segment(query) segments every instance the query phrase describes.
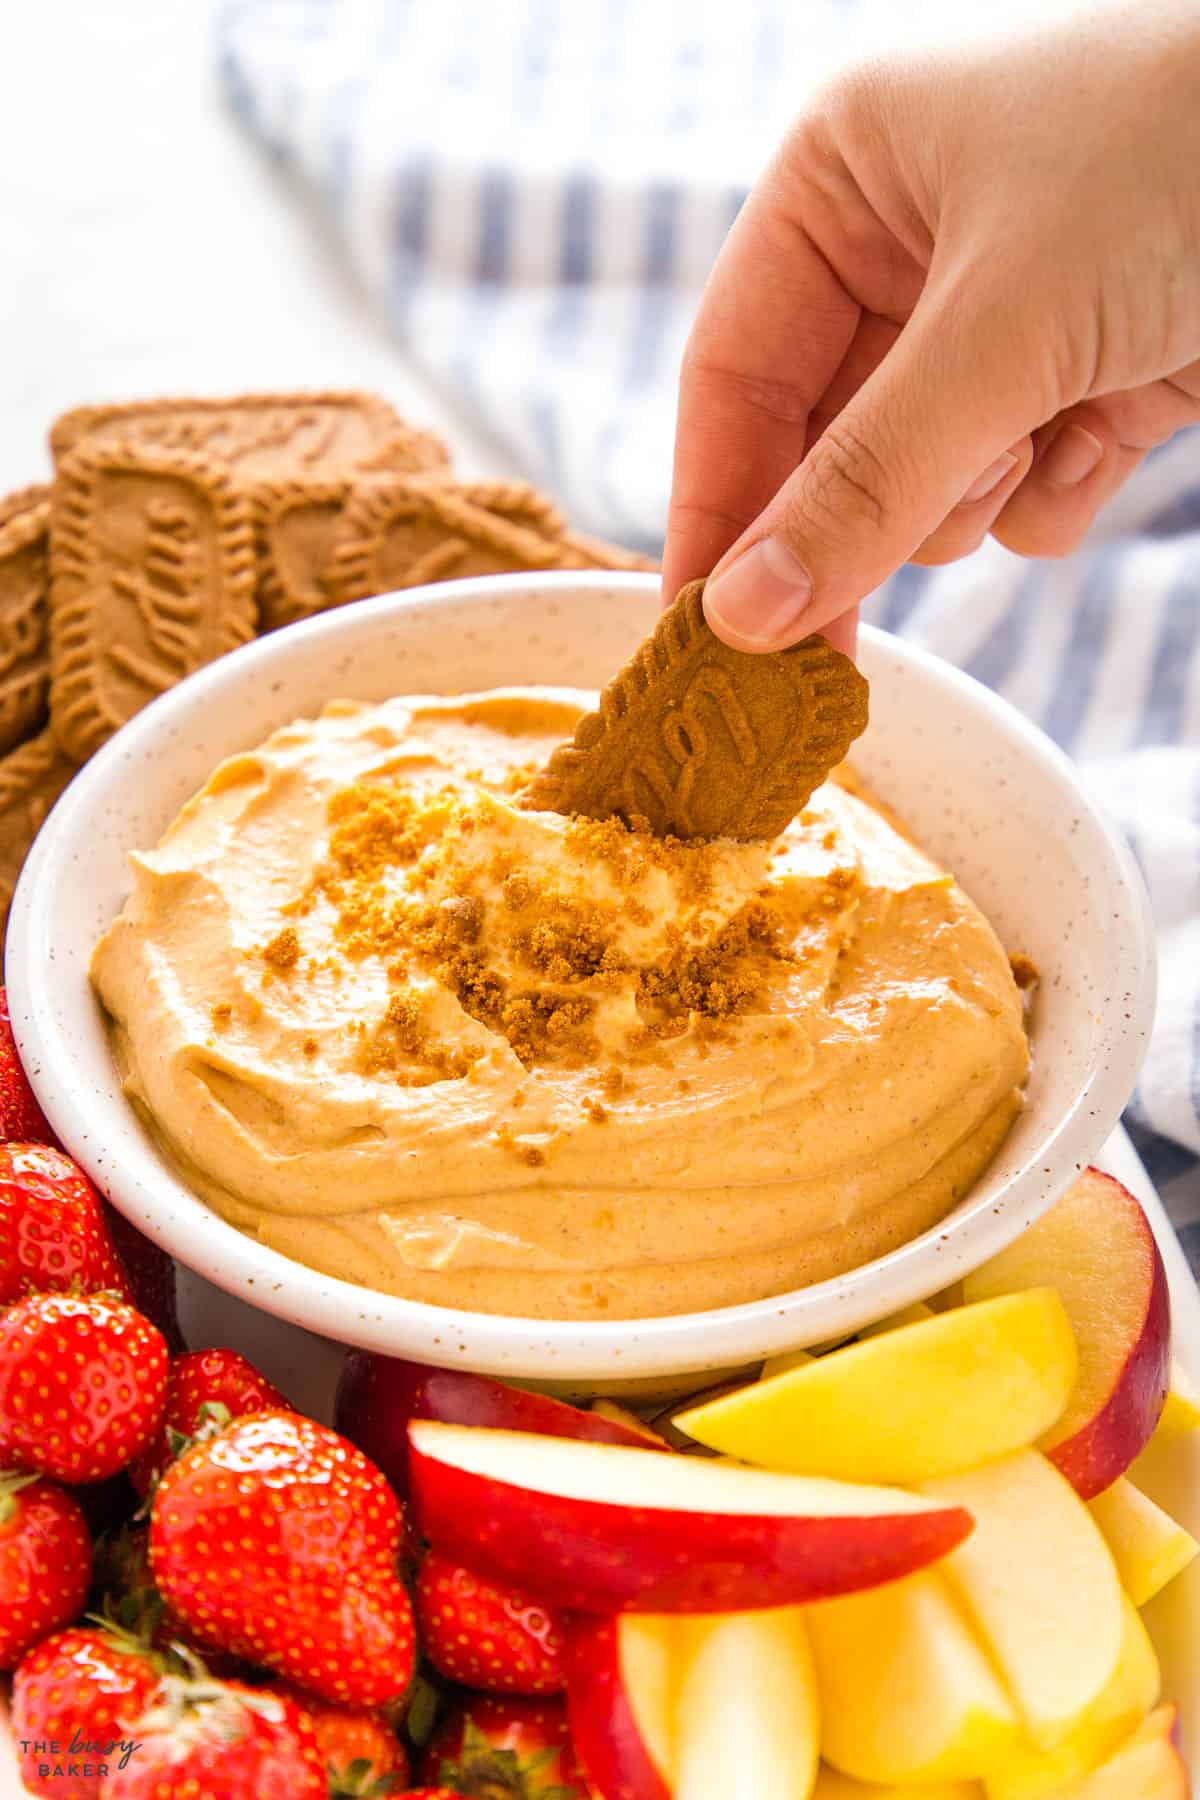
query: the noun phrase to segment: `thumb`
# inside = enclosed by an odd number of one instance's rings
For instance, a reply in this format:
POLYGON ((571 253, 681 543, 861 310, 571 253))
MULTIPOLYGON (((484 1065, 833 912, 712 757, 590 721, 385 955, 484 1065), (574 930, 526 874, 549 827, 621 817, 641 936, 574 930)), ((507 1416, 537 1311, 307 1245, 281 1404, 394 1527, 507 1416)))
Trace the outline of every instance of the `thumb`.
POLYGON ((704 605, 709 622, 720 637, 744 650, 773 650, 823 628, 855 606, 911 556, 956 506, 989 503, 984 530, 1024 471, 1008 450, 1048 415, 1015 326, 1011 301, 974 309, 922 301, 889 352, 816 442, 758 519, 720 560, 706 587, 704 605))

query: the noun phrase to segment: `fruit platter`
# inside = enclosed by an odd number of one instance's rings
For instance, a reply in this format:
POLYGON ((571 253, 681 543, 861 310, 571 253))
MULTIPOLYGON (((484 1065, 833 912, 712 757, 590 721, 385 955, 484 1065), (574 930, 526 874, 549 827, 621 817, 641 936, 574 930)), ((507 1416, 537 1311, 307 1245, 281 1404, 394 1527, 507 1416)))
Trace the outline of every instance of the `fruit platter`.
POLYGON ((505 1794, 603 1800, 779 1796, 781 1800, 1183 1800, 1200 1709, 1194 1532, 1200 1529, 1200 1309, 1177 1246, 1134 1154, 1120 1135, 1035 1227, 956 1288, 865 1329, 851 1342, 773 1358, 751 1379, 647 1415, 606 1400, 574 1406, 524 1387, 338 1347, 262 1315, 170 1265, 111 1212, 52 1138, 7 1044, 0 1209, 5 1283, 3 1644, 12 1697, 0 1768, 13 1794, 151 1796, 207 1778, 217 1794, 505 1794), (1108 1303, 1091 1304, 1101 1270, 1108 1303))

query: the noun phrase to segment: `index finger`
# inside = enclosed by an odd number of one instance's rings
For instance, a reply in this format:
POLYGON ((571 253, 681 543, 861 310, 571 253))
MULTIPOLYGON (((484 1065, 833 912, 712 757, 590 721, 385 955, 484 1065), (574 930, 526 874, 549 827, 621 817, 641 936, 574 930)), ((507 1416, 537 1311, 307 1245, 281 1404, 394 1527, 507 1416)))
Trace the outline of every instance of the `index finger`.
POLYGON ((663 565, 664 596, 671 599, 686 581, 708 574, 723 553, 755 519, 803 458, 810 414, 835 375, 854 338, 861 311, 807 231, 780 203, 777 177, 768 177, 746 203, 717 259, 690 336, 681 371, 672 492, 663 565))

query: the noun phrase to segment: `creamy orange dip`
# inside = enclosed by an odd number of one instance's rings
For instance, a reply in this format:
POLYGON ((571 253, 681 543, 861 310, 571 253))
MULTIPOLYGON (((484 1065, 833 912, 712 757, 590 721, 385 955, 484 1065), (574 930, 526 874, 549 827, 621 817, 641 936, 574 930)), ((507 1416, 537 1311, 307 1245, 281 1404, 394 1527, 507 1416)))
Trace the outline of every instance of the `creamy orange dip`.
POLYGON ((1019 1110, 1028 1057, 1021 1000, 996 934, 960 888, 861 797, 829 782, 776 844, 682 844, 517 805, 521 783, 595 700, 574 690, 525 689, 447 699, 399 698, 375 707, 340 702, 220 765, 153 850, 134 856, 132 896, 94 954, 92 977, 109 1015, 128 1094, 189 1181, 221 1215, 266 1244, 327 1273, 396 1295, 487 1312, 578 1319, 661 1315, 742 1302, 828 1277, 906 1240, 938 1221, 989 1162, 1019 1110))

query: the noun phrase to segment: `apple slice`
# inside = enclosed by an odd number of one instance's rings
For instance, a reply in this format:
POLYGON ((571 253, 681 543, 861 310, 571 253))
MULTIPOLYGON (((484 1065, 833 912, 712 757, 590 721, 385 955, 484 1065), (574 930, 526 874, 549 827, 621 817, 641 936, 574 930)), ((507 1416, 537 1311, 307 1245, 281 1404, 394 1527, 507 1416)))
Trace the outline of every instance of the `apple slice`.
POLYGON ((766 1473, 719 1461, 415 1420, 409 1427, 412 1495, 420 1528, 435 1545, 485 1576, 512 1581, 544 1601, 574 1611, 722 1612, 789 1605, 875 1585, 923 1567, 960 1543, 972 1527, 968 1511, 892 1490, 766 1473))
POLYGON ((669 1447, 659 1438, 652 1442, 649 1430, 597 1410, 590 1411, 465 1370, 446 1369, 362 1351, 350 1353, 342 1368, 335 1405, 336 1429, 378 1465, 402 1499, 408 1494, 408 1423, 413 1418, 664 1450, 669 1447))
POLYGON ((1062 1789, 1056 1800, 1189 1800, 1193 1788, 1179 1747, 1177 1708, 1168 1705, 1151 1714, 1106 1763, 1072 1786, 1062 1789))
POLYGON ((1064 1306, 1053 1289, 1044 1287, 966 1306, 842 1348, 788 1373, 746 1387, 725 1398, 676 1415, 676 1426, 710 1447, 752 1463, 788 1471, 854 1481, 909 1483, 973 1467, 1031 1443, 1059 1417, 1075 1384, 1078 1359, 1064 1306))
POLYGON ((1139 1202, 1115 1179, 1091 1167, 1073 1183, 1049 1211, 1008 1248, 964 1280, 964 1299, 976 1301, 1033 1287, 1052 1286, 1060 1293, 1075 1332, 1080 1362, 1078 1384, 1064 1412, 1041 1439, 1041 1446, 1086 1500, 1104 1490, 1133 1463, 1152 1435, 1167 1393, 1170 1352, 1170 1306, 1166 1274, 1152 1231, 1139 1202))
POLYGON ((624 1429, 629 1435, 621 1441, 660 1450, 670 1447, 652 1424, 644 1420, 627 1408, 610 1399, 602 1397, 592 1400, 589 1410, 592 1414, 624 1429))
POLYGON ((811 1800, 983 1800, 983 1789, 976 1782, 955 1782, 909 1785, 862 1783, 826 1765, 821 1765, 811 1800))
POLYGON ((675 1800, 811 1800, 819 1756, 819 1728, 816 1688, 802 1608, 787 1607, 763 1612, 733 1614, 698 1622, 679 1691, 675 1800))
POLYGON ((1134 1605, 1142 1608, 1192 1562, 1200 1550, 1196 1540, 1175 1520, 1124 1476, 1087 1504, 1112 1552, 1122 1584, 1134 1605))
POLYGON ((600 1619, 579 1618, 572 1625, 566 1650, 567 1700, 573 1744, 593 1790, 603 1800, 673 1800, 678 1687, 693 1628, 691 1620, 681 1615, 624 1614, 600 1619))
POLYGON ((982 1636, 1037 1748, 1047 1751, 1063 1740, 1111 1681, 1121 1653, 1125 1627, 1122 1593, 1113 1560, 1095 1521, 1068 1482, 1043 1455, 1026 1449, 965 1473, 948 1475, 920 1484, 921 1493, 944 1504, 969 1508, 977 1527, 942 1565, 982 1636))
POLYGON ((1019 1718, 944 1580, 933 1570, 879 1588, 811 1606, 808 1618, 822 1713, 822 1751, 831 1765, 864 1781, 904 1783, 981 1779, 1002 1766, 1024 1737, 1019 1718))
POLYGON ((910 1324, 920 1323, 935 1316, 935 1308, 924 1302, 915 1302, 872 1324, 862 1327, 857 1335, 863 1339, 882 1335, 910 1324))
POLYGON ((1172 1362, 1169 1389, 1157 1430, 1166 1438, 1175 1438, 1186 1435, 1200 1428, 1200 1400, 1181 1366, 1172 1362))
POLYGON ((766 1359, 760 1372, 760 1379, 768 1379, 796 1368, 806 1366, 817 1360, 813 1352, 806 1349, 799 1349, 779 1353, 766 1359))
POLYGON ((1112 1676, 1097 1699, 1081 1714, 1069 1734, 1050 1750, 1038 1750, 1030 1746, 1020 1748, 988 1782, 989 1800, 1057 1800, 1067 1786, 1097 1768, 1145 1717, 1160 1697, 1161 1676, 1157 1658, 1140 1616, 1126 1595, 1123 1600, 1123 1632, 1121 1652, 1112 1676))

